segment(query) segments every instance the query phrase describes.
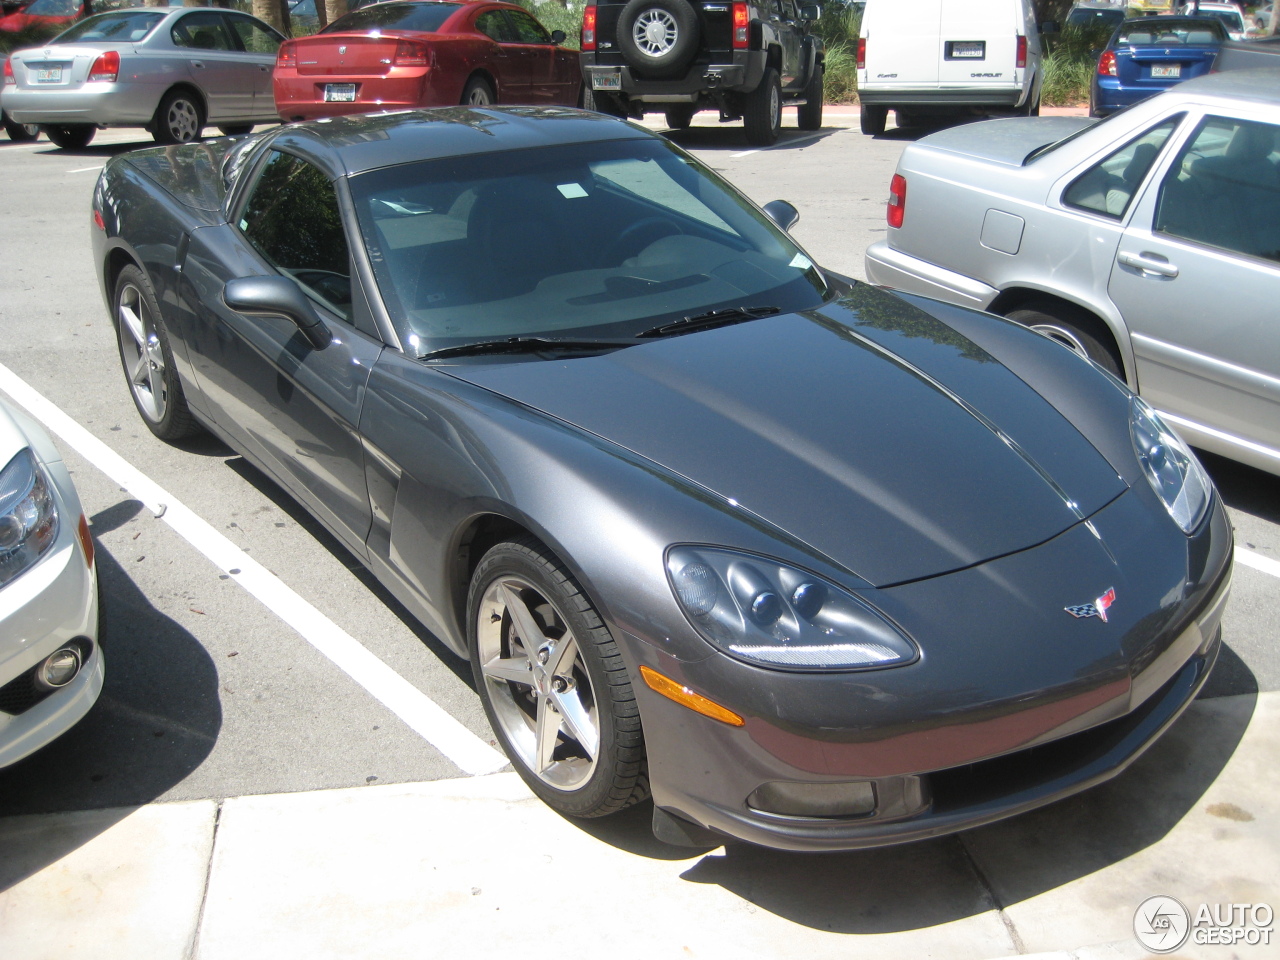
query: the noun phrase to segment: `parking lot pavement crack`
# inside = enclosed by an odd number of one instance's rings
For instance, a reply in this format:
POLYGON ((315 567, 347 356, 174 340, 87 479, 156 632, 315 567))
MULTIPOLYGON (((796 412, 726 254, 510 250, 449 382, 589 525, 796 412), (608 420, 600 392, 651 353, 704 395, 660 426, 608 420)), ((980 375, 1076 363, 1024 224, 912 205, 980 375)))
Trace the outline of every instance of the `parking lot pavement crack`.
POLYGON ((957 834, 954 839, 961 851, 964 859, 981 887, 984 900, 990 909, 995 910, 1009 938, 1012 949, 1016 955, 1023 955, 1027 953, 1025 945, 1005 907, 995 890, 969 849, 962 835, 957 834))
POLYGON ((220 823, 225 800, 218 800, 216 809, 211 842, 209 848, 209 856, 202 889, 200 902, 191 938, 185 954, 188 960, 193 960, 198 956, 200 938, 203 926, 214 862, 218 847, 220 823))

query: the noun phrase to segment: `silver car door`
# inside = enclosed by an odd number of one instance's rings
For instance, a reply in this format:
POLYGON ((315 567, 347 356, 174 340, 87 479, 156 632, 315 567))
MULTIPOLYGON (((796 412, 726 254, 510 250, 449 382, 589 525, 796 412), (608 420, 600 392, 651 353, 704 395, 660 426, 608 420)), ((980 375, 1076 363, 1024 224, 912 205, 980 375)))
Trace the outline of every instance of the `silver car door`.
POLYGON ((239 52, 221 12, 212 10, 197 10, 178 19, 171 25, 170 34, 173 43, 186 58, 190 76, 205 96, 208 110, 206 122, 215 123, 226 120, 247 118, 253 114, 254 68, 245 62, 245 55, 239 52))
POLYGON ((255 118, 275 119, 276 113, 273 85, 273 71, 278 47, 285 38, 256 19, 240 13, 229 12, 225 15, 233 34, 243 52, 239 55, 250 65, 246 68, 252 73, 254 86, 252 114, 255 118))
POLYGON ((1192 440, 1226 454, 1252 460, 1241 449, 1280 449, 1280 292, 1280 125, 1226 116, 1205 116, 1158 179, 1149 185, 1119 246, 1109 281, 1109 293, 1131 332, 1139 392, 1184 428, 1192 440))

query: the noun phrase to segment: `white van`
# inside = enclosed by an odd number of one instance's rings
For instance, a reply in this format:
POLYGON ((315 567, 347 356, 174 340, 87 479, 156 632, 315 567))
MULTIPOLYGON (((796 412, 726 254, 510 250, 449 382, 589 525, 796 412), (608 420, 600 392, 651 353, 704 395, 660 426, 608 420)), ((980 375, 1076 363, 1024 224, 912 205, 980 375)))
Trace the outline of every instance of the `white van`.
POLYGON ((862 132, 875 135, 884 131, 888 109, 895 109, 899 126, 904 125, 904 113, 938 113, 953 110, 1014 110, 1025 115, 1038 115, 1042 80, 1040 32, 1035 19, 1032 0, 868 0, 863 15, 857 54, 858 80, 862 132))

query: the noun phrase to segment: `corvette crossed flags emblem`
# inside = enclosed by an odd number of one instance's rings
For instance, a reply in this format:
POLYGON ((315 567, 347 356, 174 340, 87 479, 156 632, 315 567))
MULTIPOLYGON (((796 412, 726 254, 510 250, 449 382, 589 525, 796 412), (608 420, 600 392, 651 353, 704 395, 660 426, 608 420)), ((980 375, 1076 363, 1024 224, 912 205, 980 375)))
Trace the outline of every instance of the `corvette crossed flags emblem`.
POLYGON ((1065 611, 1077 618, 1099 617, 1104 623, 1108 621, 1107 611, 1112 606, 1116 599, 1116 592, 1113 586, 1091 603, 1065 607, 1065 611))

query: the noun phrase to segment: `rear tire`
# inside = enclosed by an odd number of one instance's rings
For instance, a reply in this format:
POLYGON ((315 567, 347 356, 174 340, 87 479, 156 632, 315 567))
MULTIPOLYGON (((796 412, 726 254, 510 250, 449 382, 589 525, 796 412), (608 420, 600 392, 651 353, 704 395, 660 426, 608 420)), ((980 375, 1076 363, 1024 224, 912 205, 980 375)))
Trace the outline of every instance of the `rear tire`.
POLYGON ((746 96, 743 110, 746 139, 752 146, 772 146, 779 138, 781 129, 782 103, 780 80, 776 69, 768 67, 758 87, 746 96))
POLYGON ((1040 91, 1036 90, 1033 95, 1035 99, 1030 99, 1020 107, 1017 108, 1016 113, 1021 116, 1040 116, 1041 98, 1040 91))
POLYGON ((876 136, 884 133, 887 120, 888 107, 879 106, 870 106, 862 103, 860 113, 860 122, 861 132, 866 135, 876 136))
POLYGON ((11 142, 34 142, 39 136, 39 125, 18 123, 4 115, 3 126, 11 142))
POLYGON ((1034 301, 1006 314, 1007 318, 1043 335, 1078 354, 1089 358, 1123 381, 1125 378, 1118 350, 1109 331, 1098 317, 1079 307, 1054 301, 1034 301))
POLYGON ((165 145, 188 143, 199 140, 204 126, 203 106, 196 95, 184 90, 170 90, 160 103, 152 122, 151 132, 156 142, 165 145))
POLYGON ((70 124, 66 125, 41 125, 40 129, 53 144, 61 149, 70 150, 81 149, 87 146, 93 139, 96 134, 96 127, 89 124, 70 124))
POLYGON ((461 105, 477 108, 491 106, 497 102, 493 89, 485 79, 477 76, 469 79, 462 94, 461 105))
POLYGON ((814 131, 821 129, 824 103, 824 88, 825 68, 820 64, 814 64, 814 75, 806 86, 804 93, 806 103, 798 107, 798 126, 801 130, 814 131))
POLYGON ((667 126, 674 130, 685 130, 690 126, 693 117, 697 111, 693 104, 677 104, 666 107, 665 118, 667 126))

